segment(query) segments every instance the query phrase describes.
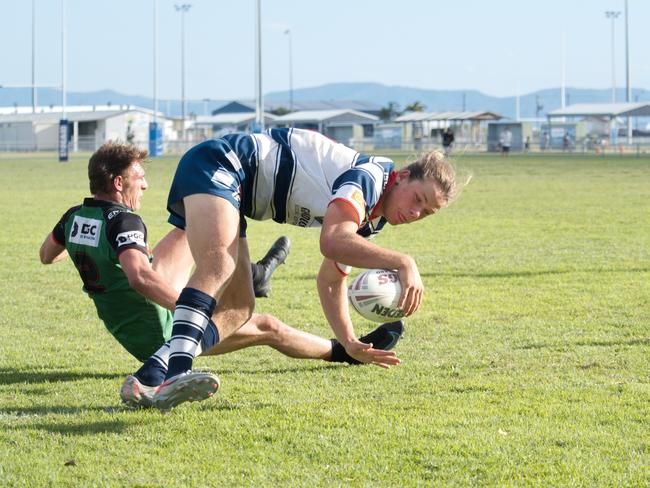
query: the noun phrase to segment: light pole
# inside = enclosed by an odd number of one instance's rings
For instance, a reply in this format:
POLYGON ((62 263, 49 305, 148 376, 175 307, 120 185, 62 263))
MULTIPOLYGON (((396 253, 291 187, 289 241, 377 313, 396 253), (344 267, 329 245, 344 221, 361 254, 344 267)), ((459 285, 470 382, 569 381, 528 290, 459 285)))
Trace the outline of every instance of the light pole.
POLYGON ((152 157, 161 156, 163 151, 162 142, 162 133, 157 120, 158 103, 157 90, 157 8, 156 4, 157 0, 152 0, 152 4, 153 10, 152 14, 153 22, 153 102, 153 110, 152 121, 149 125, 149 152, 152 157))
POLYGON ((61 37, 62 59, 61 69, 62 73, 61 93, 62 97, 62 111, 61 118, 59 122, 59 145, 59 161, 62 162, 68 161, 69 143, 69 126, 66 114, 66 80, 66 53, 67 49, 66 14, 66 0, 61 0, 61 37))
POLYGON ((206 116, 208 115, 208 103, 212 100, 209 98, 204 98, 202 99, 203 103, 203 115, 206 116))
POLYGON ((621 12, 619 11, 606 11, 605 14, 607 18, 611 19, 611 54, 612 76, 612 103, 615 103, 616 99, 616 87, 615 64, 615 21, 619 16, 621 12))
POLYGON ((289 110, 293 112, 293 80, 292 57, 292 38, 290 29, 285 29, 284 34, 288 36, 289 56, 289 110))
POLYGON ((191 8, 192 4, 182 4, 180 5, 176 4, 174 9, 178 12, 181 12, 181 104, 182 120, 181 139, 185 140, 185 116, 186 110, 185 103, 186 105, 185 96, 185 13, 191 8))
POLYGON ((32 0, 32 67, 31 65, 32 71, 32 113, 36 113, 37 97, 36 91, 35 74, 35 66, 36 44, 36 11, 35 0, 32 0))
POLYGON ((261 49, 262 45, 261 34, 261 0, 256 0, 255 25, 255 50, 256 72, 256 114, 254 132, 264 132, 264 106, 262 88, 262 54, 261 49))
MULTIPOLYGON (((626 79, 626 102, 628 103, 632 102, 630 79, 629 52, 629 31, 628 8, 628 0, 625 0, 625 45, 626 79)), ((631 119, 628 115, 627 120, 627 132, 628 144, 632 144, 632 137, 633 135, 631 123, 631 119)))

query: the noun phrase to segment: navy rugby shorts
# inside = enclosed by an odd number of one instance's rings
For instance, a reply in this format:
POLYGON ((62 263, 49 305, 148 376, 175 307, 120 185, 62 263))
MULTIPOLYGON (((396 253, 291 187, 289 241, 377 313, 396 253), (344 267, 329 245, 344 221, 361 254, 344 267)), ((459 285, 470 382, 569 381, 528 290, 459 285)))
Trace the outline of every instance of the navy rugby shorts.
POLYGON ((185 210, 183 200, 187 196, 195 194, 211 194, 227 200, 240 212, 240 237, 246 237, 246 220, 240 210, 241 191, 243 184, 244 174, 239 161, 231 147, 224 140, 210 140, 199 144, 190 149, 180 160, 168 196, 167 208, 170 213, 168 222, 181 229, 185 229, 185 210))

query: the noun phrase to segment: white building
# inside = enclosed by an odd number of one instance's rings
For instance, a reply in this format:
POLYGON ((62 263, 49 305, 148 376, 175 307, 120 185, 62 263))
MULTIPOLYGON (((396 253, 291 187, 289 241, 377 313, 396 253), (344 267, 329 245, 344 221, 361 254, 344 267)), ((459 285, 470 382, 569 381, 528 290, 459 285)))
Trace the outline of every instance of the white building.
MULTIPOLYGON (((153 110, 127 105, 104 105, 102 106, 76 106, 66 107, 66 118, 69 122, 71 135, 70 144, 70 151, 94 151, 107 140, 117 140, 134 143, 144 148, 148 147, 149 133, 149 123, 153 121, 153 110)), ((58 149, 58 127, 62 114, 61 107, 38 107, 36 113, 31 113, 31 107, 19 107, 15 108, 0 108, 0 151, 37 151, 58 149)), ((165 139, 173 134, 172 122, 159 113, 156 120, 163 125, 165 139)))

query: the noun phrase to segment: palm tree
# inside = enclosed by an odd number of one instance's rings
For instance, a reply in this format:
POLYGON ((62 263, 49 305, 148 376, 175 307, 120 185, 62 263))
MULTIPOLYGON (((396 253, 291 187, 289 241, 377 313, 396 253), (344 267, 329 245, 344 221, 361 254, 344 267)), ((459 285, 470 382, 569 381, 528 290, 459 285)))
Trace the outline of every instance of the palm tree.
POLYGON ((381 108, 378 114, 381 120, 385 121, 389 121, 400 115, 399 105, 395 102, 389 102, 387 106, 381 108))
POLYGON ((406 106, 405 109, 406 112, 423 112, 427 106, 423 105, 420 101, 416 101, 406 106))

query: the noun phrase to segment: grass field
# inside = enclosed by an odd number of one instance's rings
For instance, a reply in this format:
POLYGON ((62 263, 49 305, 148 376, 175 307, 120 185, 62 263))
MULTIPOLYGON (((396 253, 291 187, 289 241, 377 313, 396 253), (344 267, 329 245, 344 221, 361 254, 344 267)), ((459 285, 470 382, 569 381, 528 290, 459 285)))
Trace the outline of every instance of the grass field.
MULTIPOLYGON (((374 242, 415 255, 426 286, 425 304, 407 323, 407 333, 397 349, 404 364, 388 371, 288 359, 270 349, 259 348, 195 362, 219 373, 223 387, 214 399, 180 407, 165 416, 156 411, 129 411, 122 407, 117 393, 122 379, 138 365, 103 329, 70 261, 47 267, 38 262, 38 246, 63 212, 87 195, 86 159, 68 162, 1 155, 0 270, 0 486, 585 486, 649 486, 650 478, 650 159, 463 156, 456 165, 471 170, 475 177, 452 207, 417 225, 387 229, 374 242)), ((273 313, 296 327, 330 337, 318 303, 314 280, 319 265, 317 231, 253 222, 248 227, 252 255, 257 258, 281 232, 295 242, 288 263, 277 271, 270 299, 258 301, 258 310, 273 313)), ((153 243, 167 231, 164 201, 176 162, 168 158, 148 165, 149 190, 145 196, 143 214, 153 243)), ((374 326, 358 319, 359 334, 374 326)))

